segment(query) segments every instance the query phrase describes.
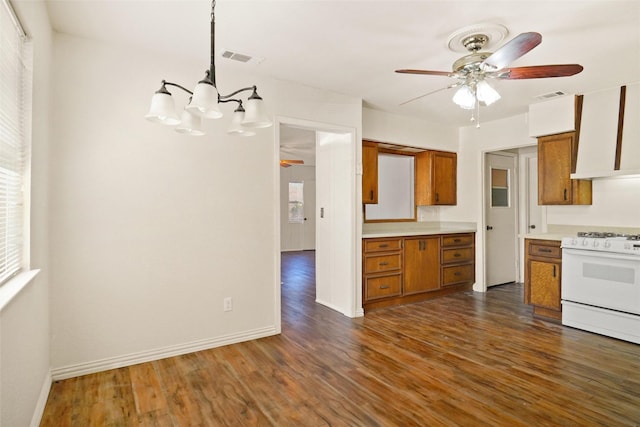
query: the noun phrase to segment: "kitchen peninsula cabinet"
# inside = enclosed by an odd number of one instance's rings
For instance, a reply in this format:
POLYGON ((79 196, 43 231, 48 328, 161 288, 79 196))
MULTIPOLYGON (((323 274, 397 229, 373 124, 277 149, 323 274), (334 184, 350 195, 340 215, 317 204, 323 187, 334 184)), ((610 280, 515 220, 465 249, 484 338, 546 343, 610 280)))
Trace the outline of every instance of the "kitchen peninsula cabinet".
POLYGON ((561 134, 546 136, 538 138, 538 204, 543 205, 590 205, 592 201, 592 188, 590 180, 584 180, 570 179, 570 174, 575 171, 575 166, 577 150, 575 138, 575 131, 561 134))
POLYGON ((457 154, 452 152, 435 151, 430 150, 415 154, 415 160, 416 174, 415 191, 415 203, 420 206, 433 205, 457 205, 457 154))
POLYGON ((364 204, 378 204, 378 144, 374 142, 363 140, 362 143, 362 163, 363 167, 362 184, 362 196, 364 204))
POLYGON ((365 311, 377 308, 420 301, 437 297, 456 292, 470 290, 475 280, 475 233, 454 233, 413 236, 404 236, 389 238, 363 238, 363 304, 365 311))
POLYGON ((561 241, 530 239, 525 239, 525 290, 524 302, 533 306, 533 314, 557 320, 561 320, 561 280, 562 254, 560 246, 561 241))

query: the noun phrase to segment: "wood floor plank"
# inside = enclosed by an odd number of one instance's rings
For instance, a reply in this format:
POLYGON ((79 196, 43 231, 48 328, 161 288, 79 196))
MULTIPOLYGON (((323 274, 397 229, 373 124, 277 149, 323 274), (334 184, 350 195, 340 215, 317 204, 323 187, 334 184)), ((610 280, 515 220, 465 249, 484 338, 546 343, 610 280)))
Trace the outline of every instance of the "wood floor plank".
POLYGON ((364 318, 351 319, 315 302, 315 272, 313 251, 282 254, 282 331, 280 335, 53 383, 41 426, 285 426, 505 426, 640 426, 640 346, 533 318, 530 307, 523 305, 523 285, 517 284, 493 287, 486 294, 465 292, 423 302, 370 311, 364 318))

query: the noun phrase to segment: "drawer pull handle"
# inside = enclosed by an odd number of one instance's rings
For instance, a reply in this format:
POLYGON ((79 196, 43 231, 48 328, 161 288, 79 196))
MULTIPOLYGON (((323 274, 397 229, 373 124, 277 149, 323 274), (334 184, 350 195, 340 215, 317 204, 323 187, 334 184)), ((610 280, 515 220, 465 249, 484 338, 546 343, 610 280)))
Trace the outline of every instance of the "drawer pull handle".
POLYGON ((462 255, 460 253, 456 253, 455 252, 454 257, 459 257, 462 255))
POLYGON ((390 263, 386 262, 381 262, 380 261, 379 266, 386 266, 390 263))
POLYGON ((380 289, 389 289, 389 285, 382 285, 381 284, 380 289))
POLYGON ((539 252, 550 253, 553 251, 550 249, 541 248, 540 247, 539 252))
POLYGON ((457 238, 453 240, 456 244, 457 243, 461 242, 461 239, 457 239, 457 238))
POLYGON ((461 276, 461 272, 458 271, 454 273, 454 276, 461 276))
POLYGON ((389 246, 388 244, 381 244, 380 243, 379 248, 385 248, 389 246))

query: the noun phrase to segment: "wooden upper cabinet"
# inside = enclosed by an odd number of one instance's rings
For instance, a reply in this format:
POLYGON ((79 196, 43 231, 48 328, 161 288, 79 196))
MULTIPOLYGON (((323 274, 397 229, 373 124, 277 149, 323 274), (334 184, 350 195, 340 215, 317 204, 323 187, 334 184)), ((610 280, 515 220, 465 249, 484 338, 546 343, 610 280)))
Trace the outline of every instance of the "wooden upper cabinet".
POLYGON ((546 136, 538 138, 538 204, 543 205, 588 205, 592 203, 591 180, 570 180, 570 175, 575 169, 576 150, 575 131, 561 134, 546 136))
POLYGON ((362 198, 364 204, 378 204, 378 144, 368 141, 363 140, 362 145, 362 164, 363 168, 362 183, 362 198))
POLYGON ((432 151, 427 151, 416 154, 415 159, 415 197, 416 205, 456 205, 457 201, 457 154, 452 152, 432 151))

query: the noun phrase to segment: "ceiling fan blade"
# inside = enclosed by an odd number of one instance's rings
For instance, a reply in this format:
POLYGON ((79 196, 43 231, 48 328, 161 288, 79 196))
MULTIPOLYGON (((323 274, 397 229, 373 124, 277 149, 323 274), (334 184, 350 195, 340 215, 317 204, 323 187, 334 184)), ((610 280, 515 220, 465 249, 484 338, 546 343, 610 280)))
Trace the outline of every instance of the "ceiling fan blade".
POLYGON ((455 87, 459 86, 461 83, 457 82, 442 88, 427 93, 408 100, 398 105, 402 106, 406 104, 417 100, 432 94, 445 90, 455 87))
POLYGON ((482 65, 487 71, 503 69, 514 61, 522 56, 534 48, 541 43, 542 37, 539 33, 533 32, 528 32, 520 34, 500 48, 483 61, 482 65))
POLYGON ((500 71, 498 78, 501 79, 532 79, 541 78, 560 77, 571 76, 579 73, 584 69, 580 64, 563 64, 561 65, 551 65, 531 66, 508 68, 500 71))
POLYGON ((284 159, 279 161, 279 163, 281 167, 289 167, 293 165, 300 165, 304 164, 304 161, 302 160, 298 160, 284 159))
POLYGON ((422 70, 412 69, 400 69, 395 71, 397 73, 411 74, 430 75, 444 76, 448 77, 452 77, 456 76, 454 74, 450 72, 440 71, 422 70))

